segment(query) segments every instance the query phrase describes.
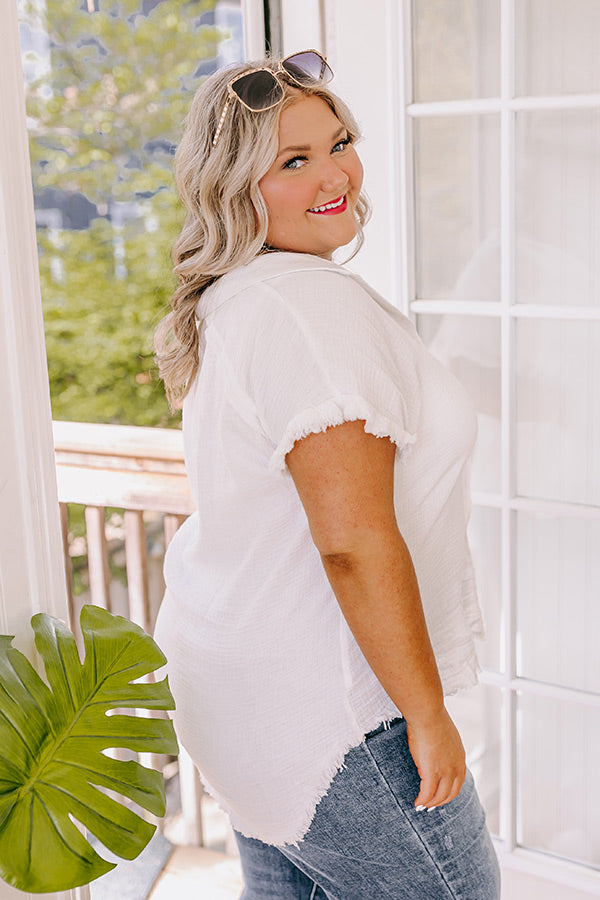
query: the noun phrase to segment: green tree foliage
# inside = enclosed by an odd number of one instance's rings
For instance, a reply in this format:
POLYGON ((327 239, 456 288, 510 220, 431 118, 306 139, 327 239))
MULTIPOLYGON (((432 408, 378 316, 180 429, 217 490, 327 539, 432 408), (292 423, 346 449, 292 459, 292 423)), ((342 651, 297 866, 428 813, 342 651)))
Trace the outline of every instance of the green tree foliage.
MULTIPOLYGON (((126 226, 122 237, 127 273, 125 278, 115 278, 115 235, 111 223, 101 218, 95 219, 86 231, 62 231, 58 251, 46 233, 39 236, 40 265, 49 374, 54 418, 81 421, 94 421, 167 427, 178 422, 179 416, 170 413, 152 361, 152 337, 154 328, 165 310, 172 287, 168 246, 177 230, 178 210, 168 208, 163 211, 163 222, 154 234, 148 235, 141 226, 137 234, 133 222, 126 226), (64 263, 64 280, 56 281, 51 272, 57 261, 64 263)), ((154 216, 157 204, 152 202, 154 216)))
POLYGON ((38 40, 37 59, 26 58, 27 102, 34 187, 38 200, 48 188, 61 200, 83 195, 99 209, 89 228, 72 230, 67 226, 39 230, 40 265, 54 418, 163 426, 177 423, 178 417, 170 414, 152 363, 152 331, 166 309, 174 285, 169 251, 181 224, 181 212, 172 179, 172 156, 191 97, 199 81, 198 68, 216 57, 218 42, 228 36, 201 21, 215 5, 215 0, 89 0, 47 0, 42 20, 38 0, 25 0, 22 19, 28 35, 49 35, 47 48, 38 40))

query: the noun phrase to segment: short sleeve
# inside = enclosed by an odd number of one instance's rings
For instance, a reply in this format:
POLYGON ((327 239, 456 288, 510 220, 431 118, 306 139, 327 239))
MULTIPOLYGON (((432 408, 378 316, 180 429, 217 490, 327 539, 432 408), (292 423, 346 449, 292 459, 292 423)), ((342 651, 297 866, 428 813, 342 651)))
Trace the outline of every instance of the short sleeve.
POLYGON ((420 396, 415 360, 415 334, 365 289, 361 282, 339 270, 298 271, 274 278, 245 292, 228 312, 230 337, 224 338, 237 379, 253 403, 261 427, 270 445, 269 469, 274 472, 286 472, 285 456, 301 438, 347 421, 364 420, 367 433, 391 439, 402 454, 416 441, 420 396))

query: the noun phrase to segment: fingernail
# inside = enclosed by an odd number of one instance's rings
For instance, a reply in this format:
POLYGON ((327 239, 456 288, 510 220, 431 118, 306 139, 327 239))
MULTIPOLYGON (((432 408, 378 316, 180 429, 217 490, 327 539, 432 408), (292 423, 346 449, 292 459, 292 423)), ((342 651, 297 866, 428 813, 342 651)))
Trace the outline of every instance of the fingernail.
POLYGON ((424 811, 427 807, 423 805, 420 805, 415 807, 416 811, 424 811))
POLYGON ((428 810, 426 811, 430 812, 438 808, 438 806, 436 805, 434 806, 432 806, 426 809, 428 810))

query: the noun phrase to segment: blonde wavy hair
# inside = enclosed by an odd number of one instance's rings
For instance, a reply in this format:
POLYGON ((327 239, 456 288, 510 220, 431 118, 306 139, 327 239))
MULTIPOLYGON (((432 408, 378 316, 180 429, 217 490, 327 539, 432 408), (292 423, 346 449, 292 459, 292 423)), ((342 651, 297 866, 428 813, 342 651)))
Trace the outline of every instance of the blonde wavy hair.
MULTIPOLYGON (((281 111, 302 96, 315 95, 324 99, 354 141, 360 136, 356 121, 343 101, 324 86, 300 86, 290 81, 279 71, 277 76, 284 90, 284 100, 271 110, 255 112, 232 100, 215 148, 212 143, 227 96, 227 83, 252 68, 265 67, 277 70, 278 60, 271 58, 219 70, 204 81, 194 95, 183 136, 175 157, 175 174, 179 195, 188 213, 181 232, 173 248, 174 271, 178 279, 178 286, 171 298, 171 312, 159 323, 154 340, 157 363, 171 409, 180 408, 199 367, 199 339, 198 302, 204 290, 222 275, 267 251, 268 211, 258 185, 275 160, 278 149, 278 128, 281 111)), ((363 243, 362 228, 371 213, 368 200, 362 192, 356 205, 357 235, 353 256, 363 243)))

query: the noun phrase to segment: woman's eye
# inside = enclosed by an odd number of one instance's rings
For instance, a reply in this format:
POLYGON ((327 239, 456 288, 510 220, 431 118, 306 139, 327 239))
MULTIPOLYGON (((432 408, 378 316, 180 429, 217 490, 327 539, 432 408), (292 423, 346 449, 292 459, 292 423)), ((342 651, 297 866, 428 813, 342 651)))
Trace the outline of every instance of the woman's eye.
POLYGON ((298 156, 291 159, 285 162, 283 168, 293 170, 299 169, 303 165, 307 158, 298 156))
POLYGON ((349 136, 341 140, 336 143, 333 148, 333 152, 339 152, 352 143, 352 139, 349 136))

